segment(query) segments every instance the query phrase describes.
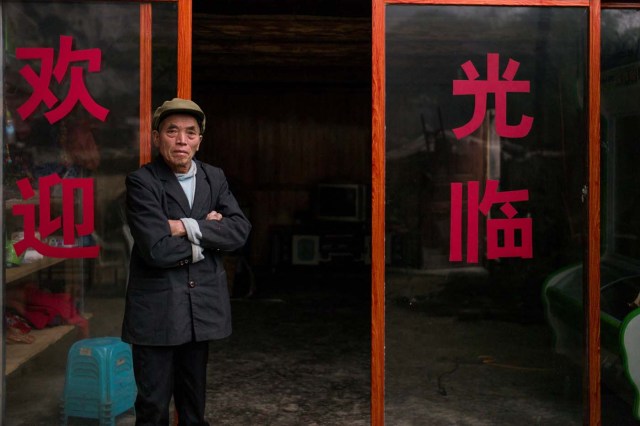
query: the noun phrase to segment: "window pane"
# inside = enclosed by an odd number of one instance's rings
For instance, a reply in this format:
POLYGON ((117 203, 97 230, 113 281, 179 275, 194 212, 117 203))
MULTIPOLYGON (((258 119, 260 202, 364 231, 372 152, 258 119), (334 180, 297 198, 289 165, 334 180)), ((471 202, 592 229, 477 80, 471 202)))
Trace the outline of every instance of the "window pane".
POLYGON ((582 424, 581 369, 582 308, 581 277, 583 214, 582 194, 587 143, 585 95, 587 10, 575 8, 474 7, 394 5, 386 8, 386 253, 386 420, 387 424, 582 424))
POLYGON ((615 425, 628 424, 627 418, 640 419, 640 411, 637 394, 640 383, 640 347, 638 343, 639 300, 640 284, 640 197, 638 191, 640 176, 637 167, 640 157, 640 146, 637 141, 640 130, 640 53, 638 46, 640 39, 640 11, 628 10, 603 10, 602 15, 601 97, 602 137, 602 209, 601 314, 603 420, 603 424, 615 425))
MULTIPOLYGON (((140 4, 135 2, 6 2, 2 2, 4 71, 3 208, 7 253, 3 286, 6 332, 5 370, 7 374, 4 410, 6 424, 52 424, 58 421, 64 384, 68 349, 77 338, 119 336, 128 269, 130 240, 124 216, 124 182, 126 174, 138 168, 140 152, 139 122, 140 110, 140 4), (32 244, 24 252, 18 253, 16 242, 30 239, 32 244), (98 247, 96 258, 83 250, 98 247), (25 187, 34 189, 33 197, 23 191, 25 187), (84 181, 91 190, 75 187, 84 181), (48 303, 45 310, 39 303, 44 300, 48 303), (45 179, 54 179, 50 188, 45 179), (20 189, 17 182, 28 183, 20 189)), ((153 7, 154 30, 153 53, 153 84, 162 98, 175 96, 177 13, 175 4, 165 3, 153 7)))
POLYGON ((153 5, 152 18, 153 18, 152 27, 152 53, 153 57, 152 68, 152 83, 153 87, 152 100, 152 111, 163 102, 176 96, 177 92, 177 21, 177 3, 159 3, 153 5))

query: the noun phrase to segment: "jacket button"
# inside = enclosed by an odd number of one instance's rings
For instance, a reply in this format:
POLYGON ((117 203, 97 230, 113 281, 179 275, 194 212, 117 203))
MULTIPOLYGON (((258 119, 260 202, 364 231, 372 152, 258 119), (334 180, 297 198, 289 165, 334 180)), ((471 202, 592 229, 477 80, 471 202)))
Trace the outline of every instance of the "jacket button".
POLYGON ((192 288, 196 287, 196 285, 195 281, 191 280, 193 281, 189 281, 188 284, 189 287, 192 288))

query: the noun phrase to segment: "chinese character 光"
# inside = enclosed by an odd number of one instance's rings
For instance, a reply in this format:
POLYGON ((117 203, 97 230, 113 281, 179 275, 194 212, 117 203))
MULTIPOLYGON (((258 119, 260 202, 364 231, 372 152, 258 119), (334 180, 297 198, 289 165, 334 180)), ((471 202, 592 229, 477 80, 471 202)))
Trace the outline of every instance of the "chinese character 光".
POLYGON ((507 93, 511 92, 530 93, 530 84, 529 80, 513 81, 520 64, 516 61, 510 58, 502 76, 504 80, 499 79, 499 54, 489 53, 487 57, 487 80, 478 80, 479 74, 471 61, 466 62, 461 66, 468 80, 453 80, 453 95, 474 95, 475 101, 473 115, 469 122, 460 127, 452 129, 458 140, 469 135, 479 128, 483 121, 486 114, 488 93, 493 93, 495 97, 495 108, 496 130, 497 134, 502 137, 519 138, 525 137, 531 130, 533 118, 523 114, 520 124, 514 125, 507 124, 507 93))

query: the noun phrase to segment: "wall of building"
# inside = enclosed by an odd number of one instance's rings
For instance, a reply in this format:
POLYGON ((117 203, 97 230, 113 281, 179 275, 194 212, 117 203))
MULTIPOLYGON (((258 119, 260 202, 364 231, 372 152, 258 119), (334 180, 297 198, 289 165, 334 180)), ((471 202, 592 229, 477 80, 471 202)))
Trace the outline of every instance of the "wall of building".
POLYGON ((200 159, 223 167, 235 195, 247 210, 253 224, 252 238, 250 246, 251 260, 256 266, 269 264, 271 232, 275 226, 294 226, 311 214, 312 191, 317 183, 328 182, 369 184, 371 173, 370 89, 336 88, 321 89, 257 88, 207 88, 194 86, 194 98, 208 114, 208 122, 204 140, 198 155, 200 159))

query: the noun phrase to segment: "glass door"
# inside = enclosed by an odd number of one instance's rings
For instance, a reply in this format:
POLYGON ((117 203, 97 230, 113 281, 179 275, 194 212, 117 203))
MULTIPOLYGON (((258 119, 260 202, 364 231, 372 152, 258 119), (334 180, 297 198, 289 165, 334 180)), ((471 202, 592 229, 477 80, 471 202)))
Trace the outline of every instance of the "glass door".
POLYGON ((2 185, 4 266, 2 275, 4 392, 3 420, 9 424, 42 424, 59 419, 59 402, 62 396, 67 350, 76 339, 91 337, 119 336, 131 243, 123 210, 125 176, 150 158, 151 106, 177 95, 190 96, 190 51, 184 51, 190 44, 190 1, 177 0, 173 2, 38 2, 6 1, 2 3, 3 87, 2 185), (179 36, 179 22, 189 27, 179 36), (179 46, 183 60, 178 64, 179 46))
POLYGON ((402 4, 384 6, 385 216, 384 315, 384 417, 386 424, 582 424, 584 406, 582 396, 584 316, 582 281, 587 180, 588 131, 586 86, 589 13, 587 8, 410 5, 402 4))
POLYGON ((638 217, 640 210, 638 187, 640 177, 636 165, 640 159, 638 140, 640 129, 640 53, 637 48, 640 28, 640 10, 628 9, 605 9, 602 13, 601 109, 602 131, 602 189, 601 196, 602 214, 601 308, 603 425, 629 424, 629 418, 640 420, 640 405, 638 397, 640 388, 640 374, 638 337, 640 316, 640 226, 638 217))

